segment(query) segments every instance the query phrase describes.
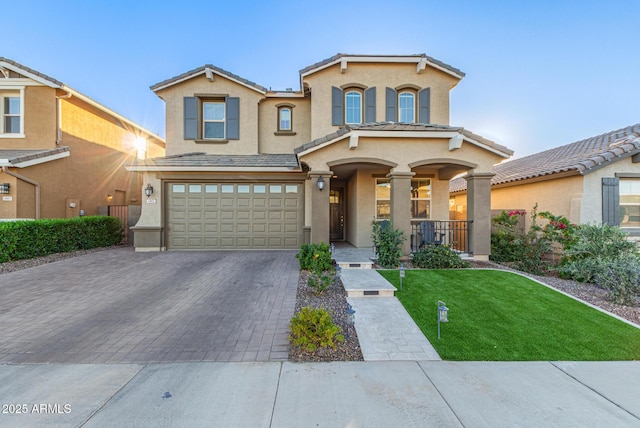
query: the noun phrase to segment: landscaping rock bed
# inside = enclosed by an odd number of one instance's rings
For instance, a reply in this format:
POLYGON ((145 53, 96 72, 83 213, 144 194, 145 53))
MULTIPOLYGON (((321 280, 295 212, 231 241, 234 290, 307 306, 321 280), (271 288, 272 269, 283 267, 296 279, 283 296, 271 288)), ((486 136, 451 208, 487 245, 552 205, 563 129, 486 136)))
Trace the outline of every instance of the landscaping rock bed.
POLYGON ((63 253, 50 254, 50 255, 30 259, 18 260, 8 262, 0 263, 0 274, 12 272, 62 260, 79 256, 99 251, 103 251, 109 249, 118 248, 121 246, 117 246, 113 247, 103 247, 86 250, 82 250, 63 253))
POLYGON ((338 342, 336 349, 326 348, 319 348, 312 352, 290 345, 289 352, 289 360, 297 362, 356 361, 362 361, 363 358, 356 331, 353 325, 348 326, 346 314, 347 305, 346 294, 340 280, 322 293, 317 293, 311 288, 307 286, 308 272, 301 270, 297 291, 295 313, 299 312, 303 307, 310 306, 317 308, 324 307, 332 316, 334 322, 340 327, 345 338, 345 342, 338 342))

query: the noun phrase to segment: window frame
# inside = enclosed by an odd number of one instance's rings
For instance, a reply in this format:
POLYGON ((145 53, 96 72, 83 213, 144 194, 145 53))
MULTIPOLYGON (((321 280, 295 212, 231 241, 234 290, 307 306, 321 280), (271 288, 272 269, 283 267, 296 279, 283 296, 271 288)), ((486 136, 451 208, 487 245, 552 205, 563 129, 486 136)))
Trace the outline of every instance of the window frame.
MULTIPOLYGON (((636 229, 640 228, 640 219, 636 221, 634 225, 625 225, 624 222, 625 216, 629 216, 629 214, 626 214, 627 207, 637 207, 640 212, 640 188, 638 191, 638 193, 623 193, 625 186, 624 184, 630 183, 634 183, 639 187, 640 187, 640 178, 620 178, 619 185, 619 197, 620 199, 619 204, 620 210, 619 227, 625 229, 636 229), (623 196, 635 196, 638 198, 638 202, 623 202, 623 196)), ((632 188, 629 190, 633 190, 632 188)))
POLYGON ((391 198, 390 179, 386 178, 375 178, 374 187, 374 198, 375 202, 374 209, 374 217, 376 221, 390 220, 391 214, 390 210, 391 202, 391 198), (388 201, 388 205, 389 209, 389 216, 379 216, 379 212, 378 207, 380 206, 379 201, 381 202, 388 201), (382 184, 386 184, 389 189, 389 197, 378 197, 378 187, 382 184))
POLYGON ((431 187, 431 178, 426 177, 422 178, 421 177, 415 178, 415 177, 411 179, 411 184, 410 213, 412 221, 418 221, 429 220, 431 217, 431 202, 432 198, 431 187), (425 217, 414 217, 414 204, 421 201, 426 201, 425 217), (419 197, 419 190, 420 182, 426 182, 426 184, 428 195, 427 197, 419 197), (416 195, 414 198, 414 192, 416 195))
POLYGON ((293 110, 295 105, 288 103, 283 103, 275 105, 277 109, 276 122, 276 128, 275 135, 283 135, 288 136, 297 134, 293 129, 293 110), (282 128, 282 111, 289 110, 289 128, 282 128))
POLYGON ((359 88, 348 88, 344 90, 344 125, 363 124, 364 112, 363 110, 364 106, 364 91, 359 88), (350 110, 348 103, 348 98, 350 94, 357 94, 359 101, 358 109, 359 121, 348 121, 350 111, 356 111, 353 107, 350 110))
POLYGON ((0 138, 24 138, 24 120, 25 116, 24 111, 24 87, 17 88, 13 87, 8 88, 6 87, 0 87, 0 138), (5 108, 6 100, 10 98, 17 98, 19 103, 19 111, 17 114, 5 112, 5 108), (18 132, 6 132, 6 117, 18 117, 19 121, 18 132))
POLYGON ((218 99, 212 98, 210 99, 201 99, 200 105, 201 125, 201 136, 203 140, 225 140, 227 132, 226 129, 227 114, 226 99, 218 99), (223 119, 205 119, 205 106, 208 104, 215 104, 222 105, 223 113, 223 119), (222 123, 223 128, 223 132, 221 137, 206 137, 206 123, 222 123))
MULTIPOLYGON (((411 90, 404 90, 398 91, 397 112, 397 121, 400 123, 416 123, 416 114, 417 96, 415 92, 411 90), (411 110, 412 116, 412 120, 408 121, 402 120, 403 109, 401 101, 403 96, 409 95, 412 97, 411 110)), ((404 109, 406 110, 406 106, 404 109)))

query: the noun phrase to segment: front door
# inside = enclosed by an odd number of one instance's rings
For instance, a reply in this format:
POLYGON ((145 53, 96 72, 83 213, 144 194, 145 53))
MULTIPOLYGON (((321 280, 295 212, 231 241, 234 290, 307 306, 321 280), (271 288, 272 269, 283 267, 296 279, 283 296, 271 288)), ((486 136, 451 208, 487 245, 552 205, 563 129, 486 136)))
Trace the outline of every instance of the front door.
POLYGON ((330 191, 330 241, 340 241, 344 240, 344 188, 332 188, 330 191))

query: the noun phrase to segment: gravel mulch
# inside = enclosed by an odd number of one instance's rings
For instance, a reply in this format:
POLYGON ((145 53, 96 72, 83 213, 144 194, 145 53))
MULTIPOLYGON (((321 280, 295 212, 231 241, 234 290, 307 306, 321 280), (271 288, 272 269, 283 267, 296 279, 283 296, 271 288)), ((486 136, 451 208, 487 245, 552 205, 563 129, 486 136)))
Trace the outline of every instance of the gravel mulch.
POLYGON ((105 247, 62 253, 58 253, 36 258, 12 261, 8 262, 0 263, 0 274, 12 272, 21 270, 58 261, 83 255, 95 252, 102 251, 114 248, 119 248, 119 246, 113 247, 105 247))
POLYGON ((301 270, 297 291, 295 313, 299 312, 303 307, 310 306, 317 308, 324 307, 332 316, 334 322, 340 327, 345 338, 345 342, 337 342, 337 349, 325 348, 318 348, 313 352, 309 352, 291 343, 289 349, 289 360, 296 362, 317 362, 340 361, 363 361, 363 358, 355 327, 347 324, 346 310, 347 308, 346 293, 340 280, 321 293, 317 293, 311 288, 307 286, 308 272, 301 270))

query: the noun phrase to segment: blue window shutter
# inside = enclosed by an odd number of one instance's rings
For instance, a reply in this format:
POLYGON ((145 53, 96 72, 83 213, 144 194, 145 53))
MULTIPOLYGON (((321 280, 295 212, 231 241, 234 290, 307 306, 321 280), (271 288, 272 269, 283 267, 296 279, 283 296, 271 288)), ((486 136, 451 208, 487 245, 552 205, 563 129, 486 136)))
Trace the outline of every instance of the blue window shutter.
POLYGON ((602 223, 612 226, 619 226, 620 222, 619 182, 619 178, 613 177, 602 177, 602 223))
POLYGON ((184 97, 184 107, 183 111, 184 121, 184 140, 193 140, 197 139, 198 131, 198 101, 196 97, 184 97))
POLYGON ((371 123, 376 122, 376 88, 372 87, 365 90, 364 94, 365 98, 365 123, 371 123))
POLYGON ((386 87, 386 109, 385 120, 388 122, 395 122, 398 120, 397 115, 397 92, 392 88, 386 87))
POLYGON ((239 139, 239 98, 235 97, 230 97, 226 99, 226 139, 231 140, 235 140, 239 139))
POLYGON ((419 114, 418 118, 420 123, 428 124, 432 122, 430 122, 430 88, 426 88, 421 90, 418 94, 419 98, 419 114))
POLYGON ((343 92, 340 88, 332 87, 332 125, 336 126, 340 126, 344 124, 344 117, 343 96, 343 92))

